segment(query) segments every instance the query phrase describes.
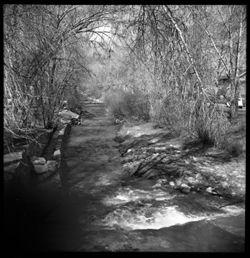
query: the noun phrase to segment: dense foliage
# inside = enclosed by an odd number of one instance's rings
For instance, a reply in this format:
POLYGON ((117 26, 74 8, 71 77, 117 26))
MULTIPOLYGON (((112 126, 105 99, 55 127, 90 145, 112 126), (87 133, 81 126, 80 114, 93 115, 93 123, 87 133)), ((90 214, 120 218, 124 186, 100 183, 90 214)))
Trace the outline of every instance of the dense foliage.
POLYGON ((40 126, 47 128, 52 127, 64 100, 69 100, 71 106, 78 104, 84 92, 96 97, 105 99, 111 113, 118 118, 152 120, 163 126, 167 126, 178 134, 185 133, 219 145, 230 125, 224 112, 216 107, 219 78, 224 76, 229 85, 224 96, 226 101, 230 103, 230 118, 237 116, 240 78, 244 75, 246 68, 246 7, 237 5, 232 6, 206 5, 195 6, 191 5, 125 5, 121 6, 33 5, 4 5, 4 103, 5 107, 4 118, 4 130, 13 135, 27 134, 30 128, 40 126))

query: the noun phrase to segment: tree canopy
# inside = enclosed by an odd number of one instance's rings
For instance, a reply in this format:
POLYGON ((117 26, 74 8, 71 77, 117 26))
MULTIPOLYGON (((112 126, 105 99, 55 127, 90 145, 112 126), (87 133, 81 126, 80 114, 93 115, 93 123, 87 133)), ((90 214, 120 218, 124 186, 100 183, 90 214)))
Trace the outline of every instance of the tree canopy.
POLYGON ((224 75, 230 84, 225 97, 231 105, 231 113, 233 117, 237 112, 237 101, 239 94, 240 81, 246 69, 246 6, 240 5, 123 5, 19 5, 10 4, 4 6, 4 75, 5 107, 4 128, 11 133, 16 133, 16 128, 20 131, 27 131, 33 122, 42 123, 44 127, 50 127, 58 113, 64 99, 73 98, 73 102, 79 102, 79 97, 84 92, 97 92, 99 97, 109 90, 120 88, 136 91, 140 90, 148 94, 152 109, 156 102, 161 102, 170 96, 178 102, 181 100, 189 103, 203 99, 203 102, 211 102, 218 89, 220 80, 224 75))

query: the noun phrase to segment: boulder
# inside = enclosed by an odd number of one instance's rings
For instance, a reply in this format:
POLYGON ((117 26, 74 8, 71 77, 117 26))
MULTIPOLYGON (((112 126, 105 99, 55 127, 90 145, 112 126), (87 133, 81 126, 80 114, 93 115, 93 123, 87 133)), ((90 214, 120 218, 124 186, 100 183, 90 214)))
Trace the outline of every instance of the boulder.
POLYGON ((163 184, 165 184, 169 181, 165 178, 161 178, 163 179, 159 179, 158 181, 163 184))
POLYGON ((55 151, 53 155, 54 158, 60 158, 61 156, 61 151, 59 149, 55 151))
POLYGON ((197 180, 201 180, 202 178, 201 174, 199 173, 197 173, 195 177, 197 180))
POLYGON ((195 162, 199 160, 197 158, 193 156, 192 159, 193 157, 193 161, 195 161, 195 162))
POLYGON ((211 187, 207 187, 206 190, 206 192, 211 193, 213 193, 213 188, 211 187))
POLYGON ((198 181, 192 177, 187 177, 186 179, 189 184, 194 184, 198 181))
POLYGON ((48 168, 48 171, 55 172, 57 170, 58 166, 58 165, 57 161, 53 160, 48 160, 46 164, 48 168))
POLYGON ((46 159, 43 157, 39 157, 37 158, 32 161, 33 165, 44 165, 46 163, 46 159))
POLYGON ((63 110, 58 114, 62 119, 67 120, 71 120, 73 118, 77 119, 79 118, 79 114, 77 114, 69 110, 63 110))
POLYGON ((190 188, 181 188, 181 190, 180 188, 181 192, 186 194, 190 193, 190 188))
POLYGON ((64 119, 61 118, 60 121, 63 125, 71 122, 71 119, 66 119, 68 120, 64 119))
POLYGON ((180 191, 187 194, 188 193, 189 193, 191 188, 186 184, 182 183, 180 187, 180 191))
POLYGON ((237 195, 236 192, 233 191, 231 192, 232 196, 236 196, 237 195))
POLYGON ((65 127, 63 128, 59 131, 58 135, 64 135, 65 129, 65 127))
POLYGON ((173 187, 175 186, 175 184, 172 180, 170 183, 169 181, 169 185, 173 187))
POLYGON ((162 161, 163 163, 167 163, 169 160, 169 158, 167 157, 163 158, 162 161))
POLYGON ((35 172, 38 174, 42 174, 48 172, 48 167, 47 163, 43 165, 34 165, 35 172))
POLYGON ((181 186, 182 182, 182 180, 181 179, 177 179, 175 183, 176 183, 177 186, 181 186))
POLYGON ((152 186, 153 190, 155 188, 158 188, 162 186, 161 182, 157 182, 156 184, 152 186))
POLYGON ((182 188, 185 188, 190 189, 190 188, 187 184, 183 183, 179 186, 182 188))
POLYGON ((127 162, 129 163, 125 163, 123 166, 124 170, 125 171, 131 175, 134 175, 139 167, 140 166, 140 162, 127 162))
POLYGON ((229 184, 226 182, 222 182, 221 184, 223 188, 228 188, 229 184))
POLYGON ((157 151, 165 151, 167 147, 165 146, 161 146, 163 147, 154 147, 154 150, 157 151))

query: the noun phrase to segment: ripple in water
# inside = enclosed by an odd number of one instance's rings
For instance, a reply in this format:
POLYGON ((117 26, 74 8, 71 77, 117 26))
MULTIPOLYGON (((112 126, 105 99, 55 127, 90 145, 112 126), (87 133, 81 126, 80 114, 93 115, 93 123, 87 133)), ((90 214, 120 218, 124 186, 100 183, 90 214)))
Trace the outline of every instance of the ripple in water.
POLYGON ((107 197, 103 200, 103 203, 108 206, 124 204, 126 203, 133 202, 141 200, 152 200, 161 201, 173 199, 176 195, 170 195, 170 194, 159 189, 149 190, 132 189, 128 188, 122 188, 124 189, 118 191, 115 196, 107 197))
POLYGON ((129 230, 144 229, 158 229, 175 225, 181 225, 192 221, 209 220, 213 220, 220 217, 236 216, 244 212, 244 209, 232 205, 222 209, 220 213, 186 214, 179 210, 177 205, 169 205, 168 201, 176 196, 175 195, 171 195, 159 189, 156 189, 149 191, 125 188, 117 192, 117 195, 110 197, 106 197, 103 201, 106 206, 114 206, 115 210, 111 212, 102 220, 102 224, 108 227, 118 227, 129 230), (155 200, 160 201, 160 206, 155 206, 155 200))
POLYGON ((179 225, 184 224, 191 221, 196 221, 205 219, 207 217, 197 216, 188 216, 183 213, 177 210, 177 206, 170 206, 166 207, 157 208, 160 210, 156 210, 152 209, 150 212, 150 207, 146 207, 141 209, 137 209, 135 210, 127 208, 128 209, 118 209, 110 213, 104 218, 103 222, 105 226, 111 227, 118 226, 125 229, 133 229, 131 230, 140 229, 159 229, 164 227, 168 227, 179 224, 179 225))

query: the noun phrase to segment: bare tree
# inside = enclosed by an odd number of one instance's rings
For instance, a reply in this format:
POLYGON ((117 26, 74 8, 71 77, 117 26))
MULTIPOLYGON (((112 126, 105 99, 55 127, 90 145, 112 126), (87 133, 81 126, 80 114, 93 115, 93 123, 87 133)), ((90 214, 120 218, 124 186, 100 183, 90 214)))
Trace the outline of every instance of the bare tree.
POLYGON ((105 6, 89 6, 59 5, 55 6, 51 5, 47 6, 43 5, 4 5, 4 67, 5 107, 5 120, 4 125, 5 129, 13 134, 24 133, 28 133, 32 124, 36 120, 42 120, 43 126, 47 128, 51 126, 60 106, 66 88, 75 88, 80 89, 83 80, 89 76, 90 72, 88 68, 87 56, 83 50, 90 44, 94 44, 93 35, 97 35, 101 37, 106 34, 103 30, 97 30, 108 17, 108 13, 105 6))

